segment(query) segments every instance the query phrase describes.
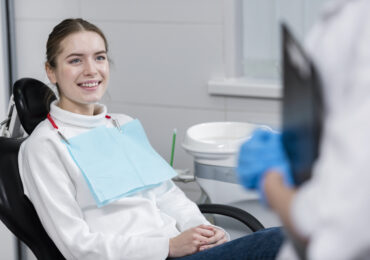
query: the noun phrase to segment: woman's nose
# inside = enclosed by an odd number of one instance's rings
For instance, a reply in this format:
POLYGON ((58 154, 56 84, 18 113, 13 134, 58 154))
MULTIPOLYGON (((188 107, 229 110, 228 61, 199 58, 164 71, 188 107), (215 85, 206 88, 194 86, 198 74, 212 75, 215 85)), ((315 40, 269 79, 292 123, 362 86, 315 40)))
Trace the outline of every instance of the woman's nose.
POLYGON ((87 75, 95 75, 97 72, 97 70, 95 62, 90 60, 87 60, 85 63, 84 74, 87 75))

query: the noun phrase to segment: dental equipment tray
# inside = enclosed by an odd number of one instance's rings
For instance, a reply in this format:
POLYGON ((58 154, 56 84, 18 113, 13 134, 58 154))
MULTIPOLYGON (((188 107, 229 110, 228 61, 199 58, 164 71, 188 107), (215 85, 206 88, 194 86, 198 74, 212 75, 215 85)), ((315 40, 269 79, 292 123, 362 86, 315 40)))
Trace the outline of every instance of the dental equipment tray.
POLYGON ((321 80, 317 70, 310 58, 299 43, 293 36, 286 25, 282 24, 283 80, 283 111, 282 134, 283 144, 290 162, 294 181, 297 186, 301 185, 304 181, 310 178, 313 164, 319 155, 319 148, 322 129, 324 108, 323 104, 321 80))

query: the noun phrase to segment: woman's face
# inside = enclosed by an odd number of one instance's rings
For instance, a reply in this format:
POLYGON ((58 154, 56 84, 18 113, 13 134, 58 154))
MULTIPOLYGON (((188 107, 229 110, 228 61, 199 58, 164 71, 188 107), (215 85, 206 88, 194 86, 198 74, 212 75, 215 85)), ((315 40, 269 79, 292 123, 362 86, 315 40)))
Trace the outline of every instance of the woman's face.
POLYGON ((46 69, 49 79, 53 84, 57 83, 59 87, 59 94, 60 98, 58 106, 68 111, 81 114, 89 115, 93 115, 94 109, 94 103, 98 102, 104 94, 109 80, 109 63, 107 58, 106 47, 104 41, 100 35, 94 32, 88 31, 81 31, 70 35, 61 41, 60 46, 60 52, 56 58, 56 67, 52 68, 46 64, 46 69))

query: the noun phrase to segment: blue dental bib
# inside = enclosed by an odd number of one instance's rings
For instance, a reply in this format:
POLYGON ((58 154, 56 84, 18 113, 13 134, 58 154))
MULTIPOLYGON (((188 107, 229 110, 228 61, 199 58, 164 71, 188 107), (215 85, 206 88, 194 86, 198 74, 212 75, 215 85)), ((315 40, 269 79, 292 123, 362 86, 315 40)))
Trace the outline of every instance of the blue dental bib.
POLYGON ((155 186, 176 176, 176 173, 170 165, 153 149, 148 140, 144 130, 139 120, 133 120, 121 126, 121 132, 115 127, 109 128, 105 126, 101 126, 69 139, 68 140, 69 144, 65 143, 73 159, 80 169, 92 193, 98 207, 103 206, 118 199, 155 186))

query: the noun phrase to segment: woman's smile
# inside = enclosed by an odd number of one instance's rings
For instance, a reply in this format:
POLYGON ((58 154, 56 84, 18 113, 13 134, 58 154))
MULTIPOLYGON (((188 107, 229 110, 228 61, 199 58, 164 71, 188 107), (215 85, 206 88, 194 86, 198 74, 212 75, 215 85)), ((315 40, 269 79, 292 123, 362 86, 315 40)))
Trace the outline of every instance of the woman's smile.
POLYGON ((97 80, 93 81, 95 80, 91 80, 84 82, 76 84, 83 89, 88 90, 86 91, 91 91, 96 90, 99 86, 101 82, 102 81, 97 80))

